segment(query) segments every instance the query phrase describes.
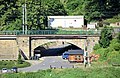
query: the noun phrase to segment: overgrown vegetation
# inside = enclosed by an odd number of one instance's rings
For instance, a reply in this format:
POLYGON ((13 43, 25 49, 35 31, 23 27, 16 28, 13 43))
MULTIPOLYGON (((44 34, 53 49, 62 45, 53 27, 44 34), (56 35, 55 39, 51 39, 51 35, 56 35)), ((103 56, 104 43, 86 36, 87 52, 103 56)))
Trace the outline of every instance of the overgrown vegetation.
POLYGON ((19 51, 17 63, 19 64, 23 64, 23 61, 21 57, 21 53, 19 51))
POLYGON ((104 30, 103 28, 103 32, 101 33, 102 34, 100 35, 104 37, 101 37, 99 44, 96 44, 94 47, 94 52, 95 54, 99 54, 100 56, 99 61, 103 62, 103 61, 108 63, 111 64, 120 64, 120 59, 119 61, 120 57, 120 32, 117 37, 118 38, 115 38, 111 39, 112 32, 111 34, 109 33, 110 34, 106 34, 110 31, 108 30, 104 30), (107 33, 104 33, 105 32, 107 33))
POLYGON ((78 68, 72 69, 60 69, 50 70, 52 69, 38 71, 38 72, 21 73, 7 74, 0 75, 2 76, 0 78, 119 78, 120 74, 120 68, 116 68, 110 67, 109 68, 105 67, 106 68, 92 68, 82 69, 78 68))
POLYGON ((100 39, 99 41, 100 47, 105 48, 107 48, 109 46, 110 42, 111 39, 112 41, 112 35, 113 29, 111 28, 109 28, 106 26, 102 29, 100 39))
MULTIPOLYGON (((47 16, 53 16, 70 15, 84 15, 87 20, 90 21, 98 21, 104 19, 112 18, 113 17, 115 18, 120 15, 117 14, 120 14, 120 0, 26 0, 27 8, 27 25, 29 30, 33 30, 46 29, 47 27, 47 16)), ((25 0, 0 0, 0 30, 21 30, 22 28, 22 6, 25 2, 25 0)), ((113 19, 114 23, 116 21, 120 21, 117 19, 113 19)), ((108 22, 110 22, 109 20, 108 22)))
POLYGON ((104 20, 104 22, 113 23, 119 22, 120 20, 120 14, 117 15, 112 18, 110 18, 106 20, 104 20))

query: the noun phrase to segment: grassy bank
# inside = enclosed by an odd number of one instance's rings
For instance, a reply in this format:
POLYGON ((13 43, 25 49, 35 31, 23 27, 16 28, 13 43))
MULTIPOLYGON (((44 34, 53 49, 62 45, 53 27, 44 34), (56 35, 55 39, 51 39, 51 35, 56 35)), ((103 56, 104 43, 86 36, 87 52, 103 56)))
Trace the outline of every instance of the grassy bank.
POLYGON ((52 69, 37 71, 39 72, 35 72, 21 73, 7 74, 5 74, 1 75, 0 78, 119 78, 120 74, 120 68, 110 67, 107 67, 103 68, 88 68, 84 69, 86 68, 83 68, 79 69, 81 68, 69 69, 58 69, 50 70, 52 69))
POLYGON ((30 63, 24 61, 22 64, 18 64, 16 60, 6 60, 4 61, 0 61, 0 69, 4 68, 8 68, 9 69, 15 66, 16 67, 23 68, 21 67, 26 67, 30 66, 30 63))

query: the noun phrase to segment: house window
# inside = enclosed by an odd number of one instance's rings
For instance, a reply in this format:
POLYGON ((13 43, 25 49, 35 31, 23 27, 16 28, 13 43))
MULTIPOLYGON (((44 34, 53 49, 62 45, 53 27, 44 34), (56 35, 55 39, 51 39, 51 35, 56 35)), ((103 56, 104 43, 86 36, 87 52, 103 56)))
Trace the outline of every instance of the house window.
POLYGON ((81 56, 80 55, 76 55, 75 58, 75 60, 81 60, 81 56))

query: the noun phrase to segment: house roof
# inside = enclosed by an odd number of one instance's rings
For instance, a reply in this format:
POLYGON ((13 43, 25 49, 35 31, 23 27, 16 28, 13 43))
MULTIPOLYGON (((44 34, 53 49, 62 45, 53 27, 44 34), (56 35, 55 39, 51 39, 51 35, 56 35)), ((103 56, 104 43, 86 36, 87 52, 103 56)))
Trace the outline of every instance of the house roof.
POLYGON ((84 54, 84 50, 68 50, 69 54, 84 54))
POLYGON ((48 18, 51 18, 62 19, 60 18, 64 19, 62 18, 67 19, 69 18, 70 19, 77 18, 78 19, 83 18, 85 17, 81 15, 82 16, 48 16, 48 18))

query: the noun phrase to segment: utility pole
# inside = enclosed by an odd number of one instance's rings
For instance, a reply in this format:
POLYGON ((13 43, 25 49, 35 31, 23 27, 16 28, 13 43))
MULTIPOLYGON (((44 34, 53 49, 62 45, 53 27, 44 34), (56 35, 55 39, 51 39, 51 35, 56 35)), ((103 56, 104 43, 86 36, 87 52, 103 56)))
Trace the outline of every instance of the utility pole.
POLYGON ((86 68, 86 42, 84 40, 84 65, 86 68))
POLYGON ((90 54, 88 47, 91 46, 89 44, 89 40, 87 38, 84 43, 85 44, 84 49, 84 65, 86 68, 86 64, 87 62, 88 66, 92 66, 90 64, 90 58, 89 54, 90 54), (86 60, 86 58, 87 58, 87 59, 86 60))
POLYGON ((25 25, 25 21, 24 14, 25 16, 24 12, 25 14, 24 9, 25 11, 24 5, 22 5, 23 13, 23 18, 22 16, 23 20, 23 24, 22 27, 23 33, 24 35, 25 25))
POLYGON ((90 61, 90 55, 88 51, 88 65, 91 66, 90 61))
POLYGON ((88 58, 87 61, 88 59, 88 65, 91 66, 90 61, 90 52, 88 48, 90 45, 89 44, 89 40, 87 40, 87 52, 88 56, 87 54, 88 58))
POLYGON ((27 34, 27 12, 26 5, 26 1, 25 3, 25 34, 27 34))
MULTIPOLYGON (((41 4, 42 4, 41 0, 40 1, 40 19, 38 20, 41 20, 41 4)), ((40 31, 41 29, 41 21, 39 22, 40 24, 40 31)))
POLYGON ((22 28, 23 30, 23 34, 27 34, 27 13, 26 4, 26 0, 25 0, 25 4, 22 5, 23 11, 23 24, 22 28))

